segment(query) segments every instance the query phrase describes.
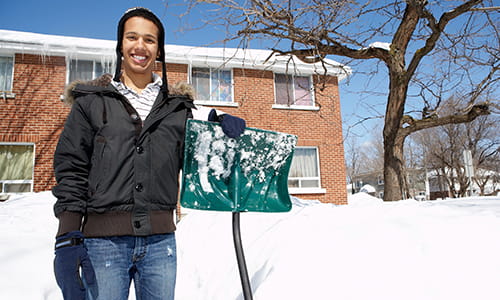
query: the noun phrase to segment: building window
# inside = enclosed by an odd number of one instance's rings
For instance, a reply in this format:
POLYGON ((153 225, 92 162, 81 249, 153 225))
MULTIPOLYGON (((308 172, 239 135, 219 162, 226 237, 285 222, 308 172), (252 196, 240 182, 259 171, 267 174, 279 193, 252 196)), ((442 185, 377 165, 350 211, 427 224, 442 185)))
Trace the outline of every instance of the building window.
POLYGON ((76 80, 88 81, 96 78, 106 73, 112 73, 112 63, 103 63, 91 60, 71 60, 69 69, 68 82, 72 82, 76 80))
POLYGON ((320 177, 318 153, 318 149, 314 147, 297 147, 293 155, 292 163, 290 169, 288 181, 288 185, 290 188, 309 189, 320 188, 320 177))
POLYGON ((191 74, 191 81, 196 93, 196 100, 215 102, 229 103, 233 103, 232 88, 232 74, 231 70, 226 70, 210 68, 205 68, 193 67, 191 74))
POLYGON ((12 81, 13 73, 14 60, 12 56, 0 56, 0 92, 8 92, 12 91, 12 87, 13 79, 12 81))
POLYGON ((312 81, 310 76, 298 76, 282 74, 274 74, 275 84, 275 90, 276 104, 286 106, 292 107, 296 106, 301 107, 313 107, 314 105, 313 97, 312 92, 312 81))
POLYGON ((0 193, 17 193, 32 192, 33 186, 34 160, 34 144, 0 144, 0 164, 3 168, 0 168, 0 193))
POLYGON ((359 189, 364 185, 364 182, 361 180, 357 180, 355 183, 355 185, 356 189, 360 190, 359 189))

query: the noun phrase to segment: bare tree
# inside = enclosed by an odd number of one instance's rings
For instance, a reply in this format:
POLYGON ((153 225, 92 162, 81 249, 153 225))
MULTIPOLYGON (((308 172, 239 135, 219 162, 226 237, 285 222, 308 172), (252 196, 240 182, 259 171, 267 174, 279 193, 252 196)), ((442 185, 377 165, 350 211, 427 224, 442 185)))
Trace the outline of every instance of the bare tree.
POLYGON ((400 200, 406 189, 403 156, 403 148, 406 137, 416 131, 446 124, 469 122, 481 115, 490 114, 491 102, 478 103, 479 96, 494 90, 498 85, 499 53, 498 8, 487 8, 493 1, 479 0, 457 1, 429 1, 423 0, 387 1, 313 0, 188 0, 191 9, 204 4, 209 24, 225 26, 228 31, 228 39, 241 39, 245 45, 254 38, 268 38, 274 41, 274 52, 285 55, 291 54, 306 62, 327 62, 323 59, 331 55, 346 59, 344 63, 362 60, 376 59, 386 65, 389 83, 383 131, 384 149, 384 174, 385 188, 384 201, 400 200), (453 114, 445 116, 435 114, 439 107, 441 98, 451 92, 468 98, 468 105, 457 108, 453 114), (433 81, 435 72, 449 74, 449 80, 433 81), (461 83, 466 80, 474 87, 470 90, 460 90, 461 83), (483 74, 479 79, 477 71, 483 74))
POLYGON ((462 155, 466 142, 466 138, 460 124, 447 124, 440 127, 435 127, 428 130, 422 131, 420 137, 427 136, 426 140, 432 142, 428 144, 422 145, 426 150, 428 156, 426 157, 430 170, 435 170, 439 180, 441 180, 440 185, 440 190, 450 192, 446 196, 450 197, 461 196, 465 195, 469 183, 468 178, 465 173, 462 155))
POLYGON ((382 140, 379 138, 382 134, 382 128, 376 125, 372 130, 372 138, 365 146, 364 152, 367 159, 364 165, 364 170, 367 172, 380 172, 384 167, 384 146, 382 140))
POLYGON ((372 136, 372 140, 366 141, 361 144, 357 136, 351 135, 347 137, 344 143, 345 145, 345 156, 347 176, 348 181, 353 185, 353 191, 356 180, 360 174, 377 172, 383 169, 383 147, 381 142, 376 137, 380 134, 380 130, 374 129, 377 133, 372 136))
POLYGON ((359 174, 363 159, 363 154, 360 146, 356 137, 351 137, 345 141, 345 153, 346 171, 347 181, 352 185, 352 189, 354 192, 355 179, 355 175, 359 174))
POLYGON ((479 187, 481 195, 485 195, 486 187, 488 183, 496 183, 498 175, 498 167, 500 155, 500 126, 499 124, 500 118, 493 116, 484 116, 469 124, 466 124, 465 133, 467 137, 466 149, 471 150, 475 168, 474 181, 479 187))
MULTIPOLYGON (((464 150, 470 150, 472 154, 474 170, 474 181, 479 187, 482 195, 485 191, 486 184, 496 180, 494 177, 497 171, 500 154, 499 149, 500 144, 499 119, 497 115, 480 116, 472 122, 459 124, 449 124, 424 130, 413 136, 412 139, 422 151, 424 160, 423 165, 430 170, 436 170, 444 181, 441 187, 442 192, 447 189, 451 192, 446 196, 464 196, 471 183, 465 173, 465 169, 463 155, 464 150)), ((459 100, 452 98, 445 101, 442 110, 446 110, 448 114, 454 110, 456 106, 460 106, 459 100)))

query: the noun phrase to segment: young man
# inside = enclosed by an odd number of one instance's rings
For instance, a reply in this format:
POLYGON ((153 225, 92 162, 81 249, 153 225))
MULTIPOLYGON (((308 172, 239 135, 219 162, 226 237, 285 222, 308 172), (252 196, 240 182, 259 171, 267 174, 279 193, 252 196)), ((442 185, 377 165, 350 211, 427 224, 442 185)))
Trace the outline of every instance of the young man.
MULTIPOLYGON (((130 283, 134 281, 137 299, 174 299, 176 264, 175 226, 173 212, 177 205, 179 171, 182 166, 183 145, 186 119, 192 117, 193 98, 186 87, 168 90, 164 48, 164 29, 159 19, 150 11, 144 8, 134 8, 127 11, 119 21, 117 43, 117 67, 114 78, 104 76, 94 82, 71 85, 67 98, 73 103, 54 156, 54 168, 57 184, 52 191, 57 198, 54 211, 59 220, 54 263, 56 279, 66 299, 128 299, 130 283), (156 60, 162 63, 162 77, 153 73, 156 60)), ((227 115, 220 119, 212 109, 208 119, 220 121, 224 131, 231 137, 238 137, 246 127, 243 119, 227 115)))

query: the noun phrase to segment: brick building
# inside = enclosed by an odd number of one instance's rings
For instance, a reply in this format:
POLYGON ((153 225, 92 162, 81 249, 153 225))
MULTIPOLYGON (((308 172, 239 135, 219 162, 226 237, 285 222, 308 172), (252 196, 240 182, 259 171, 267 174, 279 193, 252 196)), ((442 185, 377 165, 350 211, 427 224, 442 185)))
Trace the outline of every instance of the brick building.
MULTIPOLYGON (((212 107, 245 118, 247 126, 295 134, 299 138, 289 177, 289 190, 292 195, 305 199, 314 199, 346 205, 346 182, 338 84, 349 72, 349 68, 332 61, 325 65, 317 64, 305 64, 292 57, 272 55, 270 51, 264 50, 191 47, 166 45, 166 57, 169 83, 173 84, 179 81, 187 81, 195 87, 197 94, 196 104, 212 107)), ((37 192, 51 189, 55 182, 53 177, 52 162, 53 153, 69 109, 61 100, 65 85, 74 79, 91 79, 105 72, 114 73, 115 41, 36 34, 4 30, 0 30, 0 193, 37 192)))

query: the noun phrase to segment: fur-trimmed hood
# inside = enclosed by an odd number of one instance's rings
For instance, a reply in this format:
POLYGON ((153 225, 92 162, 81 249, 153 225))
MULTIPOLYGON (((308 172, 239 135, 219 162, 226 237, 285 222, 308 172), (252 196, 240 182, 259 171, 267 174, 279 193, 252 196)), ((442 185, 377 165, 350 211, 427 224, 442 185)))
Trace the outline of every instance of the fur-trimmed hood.
MULTIPOLYGON (((94 87, 107 87, 111 82, 113 78, 112 74, 107 73, 95 79, 88 81, 75 80, 66 86, 64 92, 64 97, 63 102, 71 107, 75 100, 74 89, 79 85, 89 86, 94 87)), ((195 90, 192 86, 185 82, 179 82, 173 86, 169 86, 169 95, 174 96, 185 96, 194 101, 195 90)))

